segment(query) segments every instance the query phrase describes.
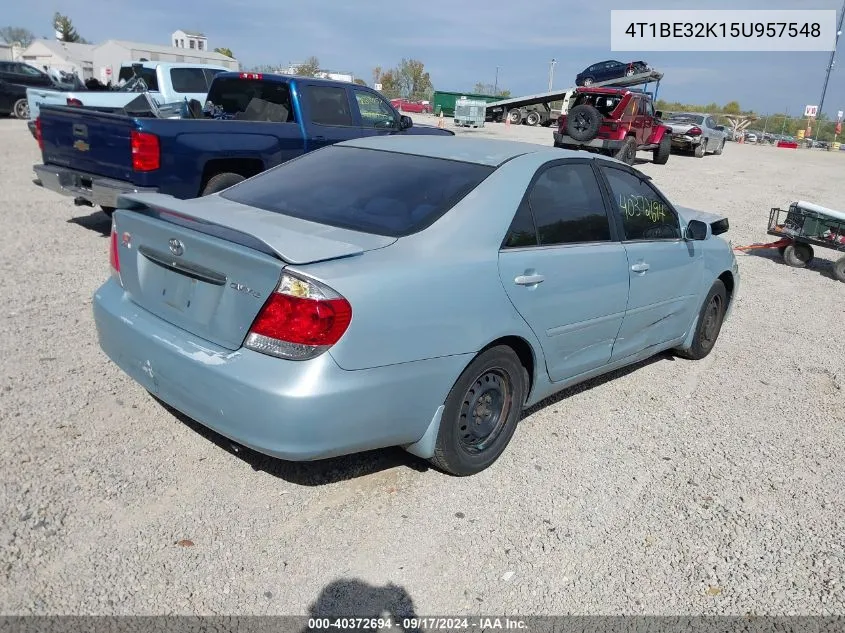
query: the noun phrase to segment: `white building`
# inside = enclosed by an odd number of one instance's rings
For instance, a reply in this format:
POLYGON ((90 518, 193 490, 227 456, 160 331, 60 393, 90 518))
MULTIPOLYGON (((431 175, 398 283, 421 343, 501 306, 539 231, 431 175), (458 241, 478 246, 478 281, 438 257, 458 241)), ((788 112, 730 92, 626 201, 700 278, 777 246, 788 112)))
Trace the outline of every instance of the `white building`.
POLYGON ((97 73, 97 78, 104 82, 111 80, 116 83, 118 74, 122 63, 132 61, 154 61, 188 63, 205 64, 211 64, 225 67, 235 71, 240 70, 240 63, 234 59, 213 51, 138 43, 120 40, 109 40, 96 46, 93 55, 94 67, 97 73))
POLYGON ((95 46, 88 44, 72 43, 46 39, 40 39, 35 41, 22 51, 19 59, 42 70, 47 67, 73 73, 85 80, 94 76, 94 54, 95 46))
POLYGON ((9 45, 4 43, 0 43, 0 61, 14 61, 14 56, 12 47, 9 45))
POLYGON ((209 51, 207 37, 203 34, 198 32, 178 30, 171 34, 171 40, 173 47, 180 48, 193 49, 199 51, 209 51))

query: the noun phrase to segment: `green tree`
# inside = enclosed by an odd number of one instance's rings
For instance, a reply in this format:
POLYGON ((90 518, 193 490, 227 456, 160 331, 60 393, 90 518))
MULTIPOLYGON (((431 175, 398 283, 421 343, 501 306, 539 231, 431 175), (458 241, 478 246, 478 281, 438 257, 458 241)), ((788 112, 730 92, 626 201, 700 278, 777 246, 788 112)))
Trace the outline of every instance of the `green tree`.
POLYGON ((508 98, 511 96, 511 92, 497 87, 493 84, 477 82, 473 89, 473 93, 494 96, 499 96, 503 98, 508 98))
POLYGON ((737 101, 731 101, 725 105, 722 109, 724 114, 731 114, 735 115, 743 113, 742 112, 740 105, 737 101))
POLYGON ((224 47, 219 47, 214 49, 214 52, 224 55, 233 59, 235 58, 235 57, 231 49, 224 47))
POLYGON ((0 38, 6 43, 10 45, 17 43, 24 47, 28 47, 35 39, 34 33, 25 28, 21 27, 8 26, 0 28, 0 38))
POLYGON ((433 87, 429 73, 425 71, 424 63, 415 59, 407 59, 403 58, 395 71, 399 84, 401 95, 411 100, 424 100, 430 98, 433 91, 433 87))
POLYGON ((382 86, 381 91, 389 100, 403 96, 401 81, 396 70, 394 69, 381 73, 379 77, 379 82, 382 86))
POLYGON ((294 74, 306 77, 314 77, 320 69, 320 64, 318 58, 314 56, 311 56, 297 66, 294 74))
POLYGON ((89 43, 78 34, 71 20, 68 16, 55 12, 53 20, 53 26, 59 40, 64 42, 75 43, 89 43))
POLYGON ((353 82, 354 83, 358 85, 365 86, 367 86, 366 82, 363 79, 359 78, 355 78, 353 82))

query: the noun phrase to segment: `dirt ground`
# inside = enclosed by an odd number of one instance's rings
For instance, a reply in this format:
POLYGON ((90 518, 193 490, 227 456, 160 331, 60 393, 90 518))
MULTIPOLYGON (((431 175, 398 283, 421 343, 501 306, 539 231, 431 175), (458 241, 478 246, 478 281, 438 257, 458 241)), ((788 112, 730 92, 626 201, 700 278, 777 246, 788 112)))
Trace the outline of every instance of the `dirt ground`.
MULTIPOLYGON (((0 607, 5 614, 211 614, 358 613, 361 607, 422 615, 531 613, 550 614, 842 613, 845 606, 845 495, 843 414, 845 286, 830 276, 834 252, 820 250, 808 269, 789 269, 775 254, 739 255, 742 282, 735 310, 711 356, 696 363, 665 355, 566 392, 528 413, 503 457, 490 469, 472 478, 450 478, 397 449, 308 464, 290 464, 258 456, 168 412, 116 368, 97 348, 90 297, 108 275, 108 222, 105 215, 33 186, 31 165, 40 157, 23 121, 0 118, 0 187, 3 215, 0 353, 0 476, 0 607)), ((727 213, 734 245, 764 241, 769 208, 799 199, 845 209, 845 153, 728 144, 721 157, 672 156, 665 167, 646 162, 639 166, 678 204, 727 213)), ((551 130, 490 124, 462 133, 551 143, 551 130)))

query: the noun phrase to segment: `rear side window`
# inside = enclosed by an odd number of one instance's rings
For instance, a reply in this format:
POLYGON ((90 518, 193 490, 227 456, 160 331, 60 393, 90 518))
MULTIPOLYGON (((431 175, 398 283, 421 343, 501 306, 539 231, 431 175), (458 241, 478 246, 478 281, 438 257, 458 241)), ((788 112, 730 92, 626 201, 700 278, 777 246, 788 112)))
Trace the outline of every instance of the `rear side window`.
POLYGON ((209 87, 206 76, 203 68, 172 68, 170 71, 170 77, 171 83, 175 92, 184 93, 207 93, 209 87))
POLYGON ((242 79, 238 76, 214 79, 207 96, 205 110, 216 116, 241 120, 280 122, 296 122, 291 100, 289 87, 287 83, 275 81, 265 81, 257 79, 242 79))
MULTIPOLYGON (((144 68, 139 69, 139 74, 144 81, 149 91, 158 91, 159 89, 156 72, 155 69, 143 67, 144 68)), ((127 82, 134 77, 133 68, 124 65, 119 72, 118 82, 123 81, 127 82)))
POLYGON ((352 147, 331 146, 310 153, 274 168, 228 189, 219 195, 229 200, 277 213, 332 226, 368 233, 397 237, 412 234, 428 226, 444 214, 484 180, 495 169, 488 166, 420 156, 352 147))
POLYGON ((344 88, 324 86, 309 86, 306 91, 311 119, 314 124, 333 126, 353 126, 353 120, 346 91, 344 88))
POLYGON ((648 182, 629 172, 614 168, 602 166, 602 170, 607 179, 616 210, 621 216, 626 240, 681 239, 679 218, 676 213, 648 182))

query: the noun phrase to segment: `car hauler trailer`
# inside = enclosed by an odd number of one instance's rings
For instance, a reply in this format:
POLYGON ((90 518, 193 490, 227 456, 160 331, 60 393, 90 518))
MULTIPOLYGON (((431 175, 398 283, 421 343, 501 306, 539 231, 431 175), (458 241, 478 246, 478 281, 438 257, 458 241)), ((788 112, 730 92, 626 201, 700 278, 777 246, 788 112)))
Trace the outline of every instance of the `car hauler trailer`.
MULTIPOLYGON (((572 87, 565 90, 560 90, 501 100, 489 103, 486 109, 486 118, 495 122, 502 122, 507 115, 511 124, 525 124, 534 126, 539 125, 548 126, 555 122, 559 116, 567 111, 568 101, 576 89, 572 87), (553 110, 550 105, 556 102, 563 102, 560 111, 553 110)), ((629 76, 591 84, 590 88, 601 87, 617 87, 622 88, 638 86, 643 86, 644 92, 650 83, 655 83, 655 89, 651 96, 656 100, 660 81, 663 77, 663 73, 655 70, 629 76)))

